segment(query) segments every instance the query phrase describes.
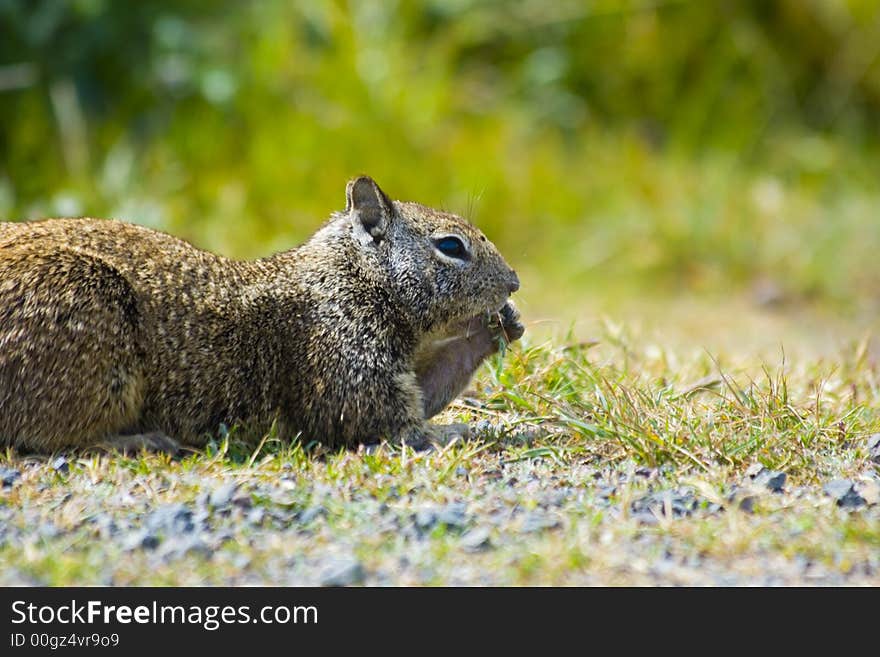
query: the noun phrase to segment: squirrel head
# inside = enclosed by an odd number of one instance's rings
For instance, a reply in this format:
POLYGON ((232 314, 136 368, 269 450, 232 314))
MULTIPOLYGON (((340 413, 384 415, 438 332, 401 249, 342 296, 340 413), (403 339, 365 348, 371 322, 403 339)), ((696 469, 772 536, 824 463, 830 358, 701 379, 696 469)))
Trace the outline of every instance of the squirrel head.
POLYGON ((471 318, 481 313, 499 311, 510 295, 519 288, 519 279, 491 241, 478 229, 462 217, 430 208, 417 203, 390 200, 371 178, 362 176, 349 181, 346 191, 346 215, 350 224, 351 235, 368 261, 376 263, 389 274, 389 281, 403 308, 412 309, 414 321, 426 330, 439 324, 471 318))

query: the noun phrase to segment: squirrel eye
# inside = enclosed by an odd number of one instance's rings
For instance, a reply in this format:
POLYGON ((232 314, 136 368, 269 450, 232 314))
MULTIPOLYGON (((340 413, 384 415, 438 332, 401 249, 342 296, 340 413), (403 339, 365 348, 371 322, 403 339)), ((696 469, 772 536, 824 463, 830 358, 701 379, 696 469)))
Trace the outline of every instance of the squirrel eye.
POLYGON ((466 255, 466 250, 462 241, 458 238, 454 236, 448 236, 435 240, 435 246, 440 252, 449 257, 458 258, 463 259, 466 255))

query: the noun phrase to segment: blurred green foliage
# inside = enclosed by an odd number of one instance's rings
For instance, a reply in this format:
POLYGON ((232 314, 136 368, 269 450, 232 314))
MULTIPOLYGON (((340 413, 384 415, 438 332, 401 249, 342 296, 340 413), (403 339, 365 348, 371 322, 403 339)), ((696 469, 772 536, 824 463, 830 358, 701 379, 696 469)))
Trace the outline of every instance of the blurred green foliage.
POLYGON ((342 207, 345 179, 362 171, 373 175, 392 196, 445 207, 473 217, 524 274, 524 292, 564 302, 608 288, 643 293, 693 291, 724 293, 768 281, 785 296, 851 303, 880 302, 880 269, 875 264, 880 242, 880 4, 870 0, 611 0, 546 2, 542 0, 250 1, 0 0, 0 215, 8 219, 67 214, 122 217, 175 232, 205 247, 245 257, 285 248, 308 235, 331 210, 342 207))

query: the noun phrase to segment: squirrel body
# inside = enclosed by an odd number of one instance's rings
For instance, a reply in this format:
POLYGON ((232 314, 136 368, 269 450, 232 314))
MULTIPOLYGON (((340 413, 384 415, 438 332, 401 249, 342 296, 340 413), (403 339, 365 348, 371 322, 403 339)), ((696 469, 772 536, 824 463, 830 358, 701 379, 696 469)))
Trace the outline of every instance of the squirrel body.
POLYGON ((0 223, 0 443, 36 451, 126 443, 127 437, 159 436, 191 446, 201 446, 220 425, 244 424, 266 432, 274 421, 285 435, 300 434, 334 448, 382 439, 419 444, 434 434, 426 420, 441 410, 465 387, 478 365, 504 341, 517 340, 524 330, 508 297, 520 286, 515 273, 482 233, 462 218, 414 203, 392 201, 366 176, 348 182, 345 211, 335 213, 308 241, 293 249, 252 261, 234 260, 202 250, 168 234, 110 219, 54 219, 23 223, 0 223))

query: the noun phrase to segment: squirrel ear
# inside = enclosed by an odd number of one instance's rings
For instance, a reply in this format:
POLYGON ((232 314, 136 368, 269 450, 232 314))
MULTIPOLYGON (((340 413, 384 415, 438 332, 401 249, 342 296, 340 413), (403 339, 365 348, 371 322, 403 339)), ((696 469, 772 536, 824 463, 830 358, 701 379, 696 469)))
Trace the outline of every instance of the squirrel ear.
POLYGON ((348 182, 346 190, 346 210, 358 235, 365 243, 369 241, 376 242, 383 238, 386 233, 393 214, 393 205, 391 201, 371 178, 367 176, 361 176, 348 182))

